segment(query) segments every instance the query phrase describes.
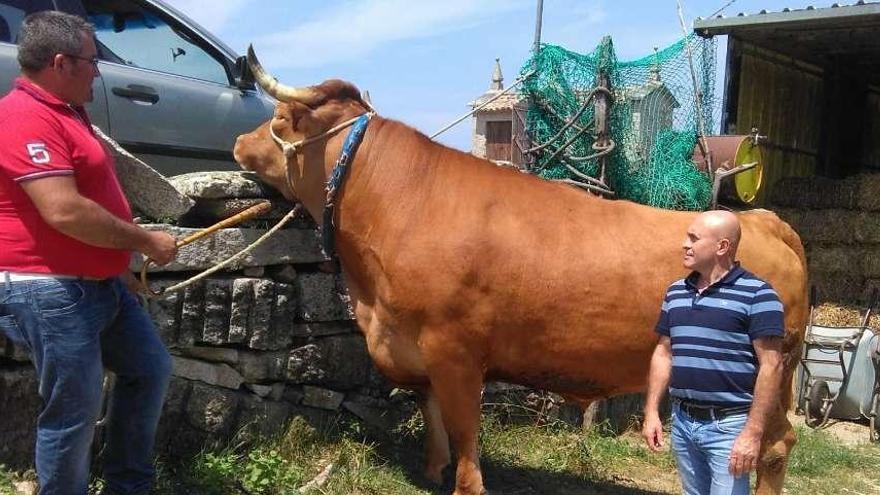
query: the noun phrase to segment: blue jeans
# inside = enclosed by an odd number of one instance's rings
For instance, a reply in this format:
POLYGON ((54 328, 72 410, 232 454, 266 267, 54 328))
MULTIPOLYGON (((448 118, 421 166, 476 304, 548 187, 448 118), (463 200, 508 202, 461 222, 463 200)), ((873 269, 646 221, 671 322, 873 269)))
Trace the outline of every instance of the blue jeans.
POLYGON ((736 414, 718 419, 698 420, 689 416, 674 401, 671 437, 672 448, 677 460, 679 473, 683 488, 683 493, 690 495, 748 495, 750 475, 735 477, 729 472, 729 459, 733 443, 745 425, 748 413, 736 414))
POLYGON ((119 278, 100 281, 53 279, 24 280, 7 283, 0 275, 0 326, 9 339, 28 350, 36 370, 43 406, 37 421, 36 466, 41 495, 83 495, 87 494, 90 466, 90 449, 101 404, 103 373, 105 367, 117 375, 115 387, 109 399, 112 413, 106 427, 104 454, 104 479, 108 493, 138 494, 150 491, 154 478, 153 455, 154 439, 171 371, 171 360, 147 313, 119 278))

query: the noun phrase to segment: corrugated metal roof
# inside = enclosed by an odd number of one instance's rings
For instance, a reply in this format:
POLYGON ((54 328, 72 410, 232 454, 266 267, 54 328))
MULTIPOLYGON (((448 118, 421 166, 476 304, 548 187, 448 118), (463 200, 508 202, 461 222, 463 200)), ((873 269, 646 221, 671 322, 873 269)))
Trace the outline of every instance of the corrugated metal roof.
POLYGON ((707 19, 695 19, 694 24, 694 31, 698 34, 705 36, 727 34, 739 28, 764 28, 776 25, 790 25, 794 23, 807 23, 823 27, 834 25, 844 26, 850 21, 865 22, 865 16, 880 16, 880 2, 868 2, 861 0, 849 5, 842 5, 836 2, 827 7, 815 7, 811 5, 801 9, 795 9, 785 8, 777 12, 770 12, 765 9, 753 14, 740 13, 735 16, 727 17, 720 15, 716 17, 707 19))
POLYGON ((754 14, 698 20, 694 21, 694 31, 701 36, 729 35, 740 41, 819 67, 845 66, 849 70, 862 74, 873 84, 880 84, 880 2, 860 1, 850 5, 834 4, 828 7, 818 8, 810 6, 802 9, 784 9, 778 12, 761 11, 754 14))

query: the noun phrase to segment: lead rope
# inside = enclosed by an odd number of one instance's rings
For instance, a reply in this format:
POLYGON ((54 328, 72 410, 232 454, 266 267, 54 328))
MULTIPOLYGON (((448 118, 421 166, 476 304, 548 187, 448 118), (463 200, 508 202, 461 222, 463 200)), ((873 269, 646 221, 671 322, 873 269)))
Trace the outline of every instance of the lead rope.
MULTIPOLYGON (((149 258, 145 261, 141 270, 141 281, 147 292, 147 297, 158 297, 170 292, 176 291, 188 286, 220 270, 243 257, 264 242, 292 219, 301 208, 301 204, 297 204, 268 231, 252 243, 237 253, 231 256, 222 262, 188 279, 159 291, 154 291, 150 288, 147 278, 148 267, 155 262, 149 258)), ((226 219, 196 233, 178 242, 176 246, 181 247, 221 229, 232 226, 265 213, 271 208, 271 203, 263 202, 248 209, 230 218, 226 219)))

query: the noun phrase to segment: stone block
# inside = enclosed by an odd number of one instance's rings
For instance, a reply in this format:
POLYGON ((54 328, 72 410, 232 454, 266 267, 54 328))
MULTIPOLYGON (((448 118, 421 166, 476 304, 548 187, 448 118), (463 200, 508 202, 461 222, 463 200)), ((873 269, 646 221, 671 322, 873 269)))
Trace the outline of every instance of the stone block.
MULTIPOLYGON (((155 324, 163 341, 170 347, 178 346, 178 341, 183 301, 184 297, 182 291, 177 291, 164 294, 160 297, 150 298, 147 299, 147 308, 152 320, 155 324)), ((157 290, 164 289, 179 282, 178 280, 157 280, 149 283, 153 290, 157 290)))
POLYGON ((253 286, 256 280, 251 278, 238 278, 233 281, 232 286, 230 318, 228 337, 228 341, 232 343, 239 343, 244 342, 248 339, 250 331, 249 324, 250 314, 254 307, 254 293, 253 286))
POLYGON ((277 281, 290 284, 295 283, 297 275, 296 269, 290 265, 279 265, 281 266, 269 267, 268 275, 277 281))
POLYGON ((205 361, 225 363, 231 365, 236 365, 239 361, 239 350, 220 347, 197 346, 193 346, 180 350, 184 355, 196 359, 205 361))
POLYGON ((271 401, 252 396, 243 398, 240 408, 240 412, 236 422, 236 440, 247 442, 259 441, 264 438, 273 436, 281 433, 291 413, 291 406, 284 402, 271 401))
POLYGON ((228 433, 233 425, 240 400, 240 395, 234 392, 194 382, 186 408, 186 417, 189 424, 200 431, 220 435, 228 433))
MULTIPOLYGON (((150 265, 149 272, 200 271, 217 265, 243 250, 265 234, 268 229, 240 228, 229 228, 219 230, 212 234, 180 248, 174 262, 161 266, 150 265)), ((315 230, 289 228, 278 231, 242 258, 228 265, 227 270, 234 271, 250 267, 297 263, 317 263, 327 260, 320 248, 320 243, 315 230)), ((146 224, 142 226, 149 230, 159 230, 167 232, 176 238, 182 239, 196 233, 199 229, 178 227, 162 224, 146 224)), ((135 256, 130 267, 133 271, 140 272, 143 257, 135 256)))
POLYGON ((205 294, 205 282, 202 280, 184 288, 182 305, 180 326, 178 336, 178 345, 185 347, 192 346, 195 342, 201 338, 204 326, 205 294))
POLYGON ((261 398, 265 398, 269 396, 272 391, 272 387, 267 385, 263 385, 248 383, 244 385, 256 395, 261 398))
POLYGON ((172 356, 173 366, 173 375, 191 380, 196 380, 211 385, 236 390, 245 381, 240 373, 233 368, 226 364, 214 364, 201 361, 177 356, 172 356))
POLYGON ((232 281, 225 279, 214 279, 208 278, 205 283, 204 325, 200 341, 217 345, 229 343, 230 312, 232 292, 232 281))
POLYGON ((246 381, 252 383, 257 382, 278 381, 284 379, 287 362, 287 351, 282 350, 271 352, 255 352, 241 351, 236 368, 244 379, 246 381))
POLYGON ((269 280, 257 279, 251 285, 253 296, 253 302, 249 312, 247 323, 250 330, 249 348, 266 350, 276 348, 274 336, 270 329, 273 321, 273 310, 276 306, 275 283, 269 280))
POLYGON ((171 184, 180 192, 193 199, 246 198, 262 198, 277 195, 272 188, 264 184, 255 173, 243 171, 206 171, 178 175, 168 179, 171 184))
POLYGON ((348 320, 354 318, 349 303, 349 298, 343 288, 341 280, 338 275, 318 272, 314 273, 300 273, 295 284, 298 291, 297 318, 308 322, 325 321, 348 320))
POLYGON ((112 139, 106 135, 97 127, 92 126, 98 136, 107 143, 110 152, 114 159, 117 176, 125 194, 132 208, 155 220, 169 221, 176 220, 192 208, 194 202, 181 192, 167 179, 147 164, 128 152, 112 139))
POLYGON ((320 385, 342 390, 352 389, 365 384, 368 380, 372 364, 366 350, 366 345, 363 337, 359 335, 341 335, 321 339, 313 343, 291 350, 287 365, 287 378, 290 383, 320 385))
POLYGON ((323 388, 305 385, 303 389, 304 396, 301 404, 311 407, 333 411, 338 410, 345 397, 343 393, 323 388))
POLYGON ((270 334, 267 338, 253 338, 250 345, 255 348, 280 349, 289 347, 295 336, 294 329, 296 313, 296 303, 297 299, 295 286, 279 282, 275 282, 274 304, 271 311, 270 334))
POLYGON ((259 278, 265 276, 265 267, 261 266, 256 266, 254 267, 247 267, 242 270, 243 275, 247 277, 259 278))

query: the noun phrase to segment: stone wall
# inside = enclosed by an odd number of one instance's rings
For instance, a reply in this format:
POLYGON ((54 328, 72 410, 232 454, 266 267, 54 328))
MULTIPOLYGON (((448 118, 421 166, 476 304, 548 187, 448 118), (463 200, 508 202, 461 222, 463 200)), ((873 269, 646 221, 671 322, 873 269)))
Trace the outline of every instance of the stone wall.
MULTIPOLYGON (((276 432, 295 414, 306 418, 313 423, 326 421, 339 414, 352 414, 379 428, 386 428, 397 416, 412 413, 412 404, 403 397, 389 398, 390 385, 377 373, 366 352, 365 341, 356 328, 338 267, 322 255, 315 226, 306 216, 300 216, 237 264, 181 291, 147 301, 147 307, 174 359, 174 374, 160 426, 158 450, 173 455, 189 455, 207 443, 276 432)), ((170 181, 196 203, 194 208, 176 220, 178 225, 146 224, 147 228, 164 229, 179 238, 268 197, 275 207, 269 214, 238 228, 227 229, 181 249, 177 260, 166 267, 150 269, 153 288, 167 287, 211 266, 254 241, 293 206, 270 194, 247 173, 183 175, 170 181)), ((0 401, 3 405, 3 420, 0 424, 0 464, 22 469, 32 463, 35 419, 40 404, 34 372, 25 353, 0 337, 0 401)), ((139 222, 150 221, 141 210, 139 222)), ((131 268, 140 270, 140 259, 131 268)))
POLYGON ((800 234, 807 254, 811 285, 816 286, 820 301, 848 305, 864 305, 872 288, 880 287, 880 174, 864 174, 841 180, 826 179, 820 177, 783 179, 777 183, 771 195, 774 210, 800 234))

